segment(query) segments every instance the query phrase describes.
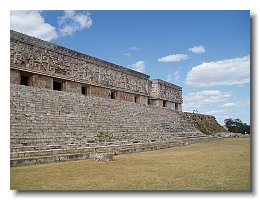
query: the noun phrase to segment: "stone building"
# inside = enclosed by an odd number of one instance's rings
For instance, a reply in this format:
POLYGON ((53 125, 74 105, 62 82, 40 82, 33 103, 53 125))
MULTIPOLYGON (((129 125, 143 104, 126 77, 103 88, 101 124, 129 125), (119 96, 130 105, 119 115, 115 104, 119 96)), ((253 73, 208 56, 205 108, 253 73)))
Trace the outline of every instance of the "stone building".
POLYGON ((139 104, 148 105, 159 107, 168 107, 173 110, 182 111, 182 88, 173 84, 158 79, 154 80, 150 80, 148 75, 99 59, 94 57, 71 50, 36 38, 13 31, 10 31, 10 53, 11 83, 41 88, 77 93, 84 95, 100 97, 111 99, 134 102, 139 104))
POLYGON ((201 141, 209 141, 216 138, 204 135, 222 131, 221 127, 213 116, 200 115, 192 113, 176 112, 181 111, 182 99, 182 88, 167 82, 158 79, 150 80, 148 75, 141 73, 74 51, 19 33, 11 31, 10 60, 11 73, 10 96, 10 166, 17 166, 53 162, 94 158, 101 153, 114 155, 126 153, 137 152, 180 146, 201 141))

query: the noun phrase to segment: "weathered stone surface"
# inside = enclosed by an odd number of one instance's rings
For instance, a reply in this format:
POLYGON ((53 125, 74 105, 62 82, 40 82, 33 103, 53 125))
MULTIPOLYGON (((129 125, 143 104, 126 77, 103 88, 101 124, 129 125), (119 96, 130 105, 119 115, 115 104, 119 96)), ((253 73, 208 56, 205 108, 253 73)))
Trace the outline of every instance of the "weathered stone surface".
POLYGON ((113 159, 113 155, 112 154, 102 153, 96 153, 94 156, 94 160, 97 161, 112 161, 113 159))
POLYGON ((181 111, 182 93, 181 88, 172 84, 159 80, 153 81, 154 85, 152 92, 152 82, 147 75, 86 55, 25 35, 11 31, 11 85, 10 91, 11 121, 10 126, 11 166, 15 166, 53 162, 94 158, 101 160, 110 160, 112 155, 160 149, 186 145, 196 142, 217 139, 213 137, 208 137, 200 132, 190 121, 177 111, 181 111), (26 75, 29 83, 21 85, 26 75), (56 83, 63 89, 53 90, 56 83), (85 95, 81 92, 85 86, 85 95), (149 100, 152 105, 147 105, 149 100))
MULTIPOLYGON (((26 159, 33 158, 40 161, 35 162, 51 162, 67 160, 73 160, 73 156, 70 157, 61 155, 68 154, 76 154, 80 153, 89 154, 96 151, 107 151, 113 154, 118 154, 143 151, 167 147, 167 145, 156 146, 169 141, 179 141, 187 138, 190 136, 197 138, 204 138, 204 136, 194 127, 181 118, 178 113, 173 110, 149 106, 144 106, 139 104, 114 100, 115 101, 109 101, 105 99, 96 97, 91 97, 75 93, 63 92, 40 88, 11 84, 10 96, 11 102, 11 124, 10 129, 11 135, 10 139, 11 143, 11 155, 13 166, 34 163, 26 159), (44 157, 60 155, 59 159, 49 158, 44 157), (26 161, 15 161, 22 158, 26 161), (150 145, 152 140, 155 146, 150 145)), ((83 158, 84 156, 79 157, 79 159, 83 158)))
POLYGON ((161 80, 149 80, 149 76, 145 74, 107 62, 97 58, 67 49, 39 39, 13 31, 11 31, 10 55, 11 79, 11 83, 20 84, 20 77, 21 73, 26 73, 29 77, 29 86, 52 89, 54 80, 60 81, 62 85, 62 91, 81 93, 83 87, 91 87, 87 95, 109 98, 112 92, 115 92, 115 99, 134 102, 147 105, 148 101, 153 105, 163 107, 168 107, 174 110, 181 111, 182 97, 182 91, 181 87, 175 85, 161 80), (163 105, 162 100, 166 101, 163 105))
POLYGON ((182 88, 178 86, 167 82, 159 79, 155 79, 157 80, 152 80, 152 85, 151 98, 156 99, 168 100, 174 102, 181 104, 182 102, 182 88))
POLYGON ((150 91, 150 87, 149 76, 145 74, 104 61, 100 59, 58 46, 48 42, 13 31, 11 31, 11 39, 10 48, 11 46, 10 58, 11 68, 24 71, 68 80, 109 88, 137 94, 149 95, 150 91))

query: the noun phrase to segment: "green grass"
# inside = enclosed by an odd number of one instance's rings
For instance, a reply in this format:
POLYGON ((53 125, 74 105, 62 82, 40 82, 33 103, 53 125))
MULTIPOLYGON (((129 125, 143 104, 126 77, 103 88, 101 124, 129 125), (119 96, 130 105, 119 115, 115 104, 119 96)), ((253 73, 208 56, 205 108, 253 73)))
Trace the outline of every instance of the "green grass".
POLYGON ((219 141, 204 143, 198 143, 192 145, 162 150, 128 154, 114 156, 114 161, 108 162, 98 162, 90 160, 45 164, 11 168, 11 189, 14 190, 243 190, 250 191, 250 138, 233 138, 219 141))

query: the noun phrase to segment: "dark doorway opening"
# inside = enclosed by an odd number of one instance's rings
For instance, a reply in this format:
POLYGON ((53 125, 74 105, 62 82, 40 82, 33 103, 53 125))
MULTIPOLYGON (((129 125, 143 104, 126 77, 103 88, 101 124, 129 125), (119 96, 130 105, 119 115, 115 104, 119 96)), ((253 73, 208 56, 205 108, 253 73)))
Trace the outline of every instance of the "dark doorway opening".
POLYGON ((178 105, 179 104, 175 103, 175 110, 178 111, 178 105))
POLYGON ((82 93, 83 95, 87 95, 87 88, 86 87, 82 87, 82 93))
POLYGON ((82 86, 82 89, 81 90, 83 95, 89 95, 90 97, 90 86, 82 86))
POLYGON ((114 92, 111 92, 111 99, 115 99, 116 97, 116 92, 112 91, 114 92))
POLYGON ((21 80, 20 84, 22 85, 29 86, 29 76, 27 75, 21 75, 21 79, 20 82, 21 80))
POLYGON ((140 101, 140 96, 136 95, 134 98, 134 102, 137 103, 141 102, 140 101))
POLYGON ((62 91, 62 82, 57 81, 53 81, 53 90, 62 91))
POLYGON ((166 106, 167 101, 163 101, 163 107, 167 107, 166 106))

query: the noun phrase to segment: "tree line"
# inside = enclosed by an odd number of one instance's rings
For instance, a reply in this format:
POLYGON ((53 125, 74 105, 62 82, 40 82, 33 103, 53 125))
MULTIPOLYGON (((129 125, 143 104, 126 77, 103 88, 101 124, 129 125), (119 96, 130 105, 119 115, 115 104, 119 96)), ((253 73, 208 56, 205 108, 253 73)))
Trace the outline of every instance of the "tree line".
POLYGON ((250 134, 250 125, 246 125, 248 124, 242 122, 240 119, 235 119, 229 118, 224 120, 225 124, 225 125, 227 128, 229 132, 239 133, 244 134, 250 134))

